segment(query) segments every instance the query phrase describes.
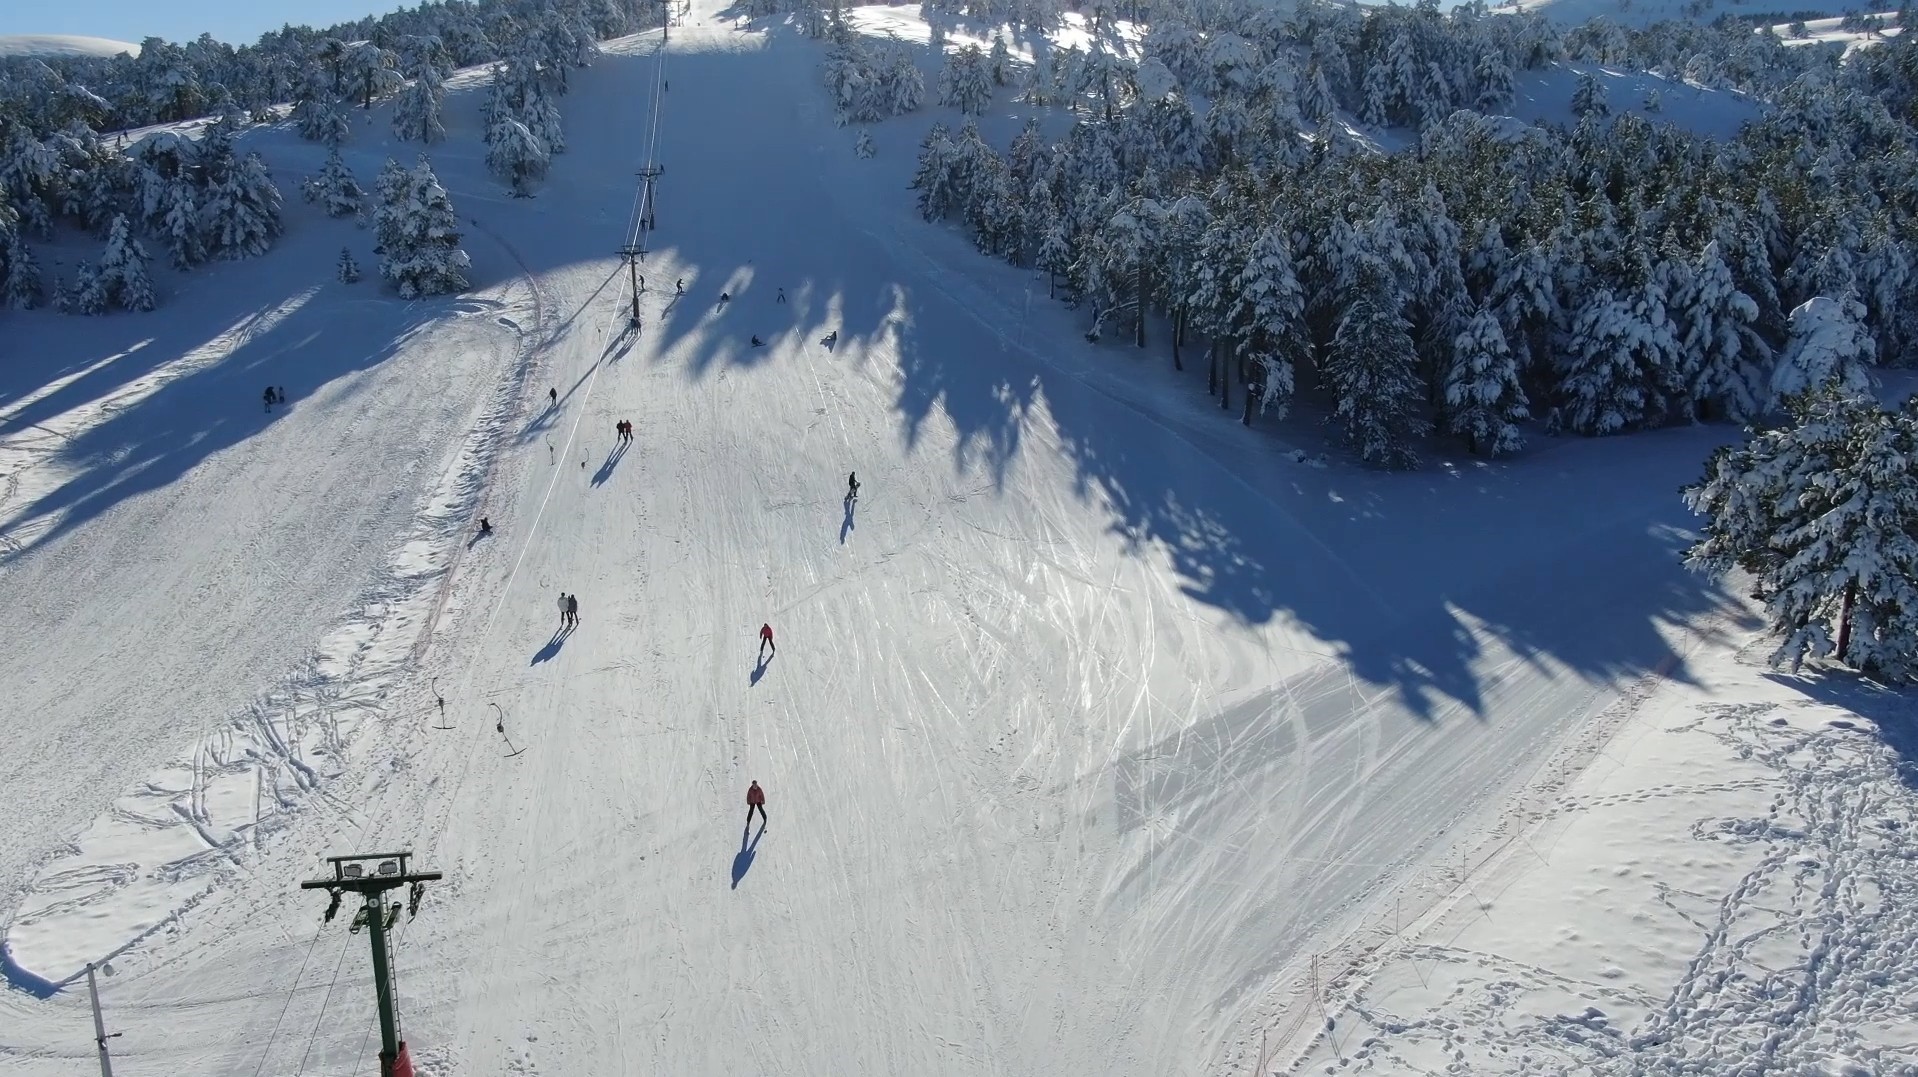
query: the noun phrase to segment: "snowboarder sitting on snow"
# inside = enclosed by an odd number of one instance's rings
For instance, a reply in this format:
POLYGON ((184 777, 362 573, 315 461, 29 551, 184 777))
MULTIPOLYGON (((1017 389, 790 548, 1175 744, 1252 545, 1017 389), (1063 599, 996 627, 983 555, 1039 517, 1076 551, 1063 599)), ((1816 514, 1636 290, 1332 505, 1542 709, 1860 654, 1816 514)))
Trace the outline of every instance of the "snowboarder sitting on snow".
POLYGON ((830 349, 836 344, 838 333, 836 329, 822 339, 822 344, 830 349))
POLYGON ((764 346, 764 342, 758 337, 755 335, 751 337, 751 347, 760 347, 764 346))
POLYGON ((482 516, 479 528, 479 534, 482 536, 490 535, 492 531, 489 520, 482 516))
POLYGON ((722 292, 718 302, 722 305, 730 301, 730 294, 726 292, 722 292))
POLYGON ((265 411, 270 412, 275 399, 274 389, 270 386, 264 390, 264 399, 265 411))

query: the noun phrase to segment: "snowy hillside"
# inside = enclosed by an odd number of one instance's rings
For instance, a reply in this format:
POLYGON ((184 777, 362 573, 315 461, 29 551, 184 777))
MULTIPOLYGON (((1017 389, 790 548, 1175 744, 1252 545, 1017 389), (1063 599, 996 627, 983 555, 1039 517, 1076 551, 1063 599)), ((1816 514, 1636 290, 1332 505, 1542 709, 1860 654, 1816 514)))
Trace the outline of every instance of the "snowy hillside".
POLYGON ((1841 15, 1867 8, 1838 0, 1671 0, 1521 0, 1516 5, 1492 5, 1492 11, 1522 11, 1542 14, 1560 26, 1571 27, 1596 19, 1603 19, 1622 26, 1641 27, 1664 20, 1712 21, 1725 16, 1742 19, 1813 18, 1841 15))
POLYGON ((138 44, 102 38, 76 35, 0 35, 0 57, 57 57, 80 56, 108 57, 124 53, 138 57, 141 50, 138 44))
MULTIPOLYGON (((403 1028, 425 1073, 1235 1074, 1354 1061, 1348 1027, 1368 1022, 1362 1063, 1387 1073, 1461 1058, 1436 1024, 1497 1018, 1512 1030, 1484 1055, 1547 1038, 1517 1013, 1586 971, 1529 932, 1460 924, 1468 883, 1510 879, 1512 836, 1642 792, 1593 784, 1619 733, 1760 690, 1728 655, 1758 624, 1744 599, 1680 565, 1697 522, 1673 493, 1736 428, 1687 424, 1613 440, 1539 437, 1513 461, 1432 438, 1422 472, 1369 472, 1309 423, 1238 425, 1162 352, 1093 346, 1043 274, 980 255, 967 235, 920 219, 911 186, 932 114, 840 127, 821 85, 822 47, 790 25, 696 2, 671 32, 622 38, 569 80, 567 147, 519 199, 490 171, 479 135, 490 70, 449 78, 445 141, 427 150, 460 215, 472 286, 456 297, 412 299, 333 276, 341 248, 374 266, 373 234, 292 195, 327 155, 286 123, 245 133, 289 195, 286 235, 268 256, 168 275, 159 312, 88 319, 8 312, 14 360, 0 365, 0 690, 12 705, 0 770, 1 1070, 38 1077, 93 1064, 84 968, 98 961, 112 1050, 128 1073, 368 1073, 376 1045, 365 940, 299 886, 324 856, 402 848, 444 876, 394 936, 403 1028), (1516 1010, 1499 991, 1409 995, 1440 937, 1459 983, 1510 960, 1537 962, 1516 1010), (782 823, 732 829, 756 780, 782 823), (638 296, 616 250, 643 241, 638 296), (652 228, 635 173, 657 165, 652 228), (561 594, 578 596, 579 626, 560 628, 561 594), (1438 1015, 1396 1021, 1374 999, 1438 1015)), ((1776 955, 1700 941, 1681 916, 1744 879, 1745 860, 1679 873, 1675 837, 1637 816, 1620 856, 1659 858, 1644 886, 1695 886, 1650 938, 1734 978, 1776 955)), ((1681 974, 1670 959, 1621 966, 1607 1014, 1549 1023, 1562 1037, 1634 1016, 1706 1024, 1732 1005, 1655 1006, 1681 974)), ((342 159, 368 187, 387 156, 413 160, 386 103, 351 112, 342 159)), ((1746 114, 1737 95, 1687 88, 1663 96, 1681 126, 1728 134, 1746 114)), ((1521 120, 1561 114, 1586 66, 1557 65, 1517 85, 1521 120)), ((1796 1025, 1805 1051, 1835 1045, 1866 968, 1796 1025)), ((859 13, 859 22, 924 39, 910 8, 859 13)), ((1816 905, 1848 946, 1867 902, 1816 905)), ((1808 749, 1870 756, 1874 783, 1898 763, 1861 739, 1808 749)), ((1721 1024, 1719 1060, 1762 1032, 1755 1018, 1721 1024)), ((1784 823, 1723 831, 1803 853, 1784 823)), ((1903 820, 1909 807, 1883 782, 1861 804, 1903 820)), ((983 125, 1005 146, 1022 118, 997 104, 983 125)), ((1652 76, 1607 76, 1620 111, 1652 76)), ((1764 685, 1781 713, 1817 684, 1764 685)), ((1748 760, 1725 787, 1750 794, 1765 776, 1748 760)), ((1630 932, 1633 917, 1592 914, 1590 931, 1630 932)), ((1912 1064, 1876 1025, 1874 1059, 1912 1064)))

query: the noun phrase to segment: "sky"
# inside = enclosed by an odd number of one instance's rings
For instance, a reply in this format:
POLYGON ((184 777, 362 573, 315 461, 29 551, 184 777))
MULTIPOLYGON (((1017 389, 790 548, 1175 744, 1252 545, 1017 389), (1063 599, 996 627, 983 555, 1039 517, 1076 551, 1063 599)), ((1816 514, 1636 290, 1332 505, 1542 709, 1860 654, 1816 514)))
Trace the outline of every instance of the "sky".
POLYGON ((155 3, 151 0, 64 0, 60 3, 0 3, 0 34, 69 34, 107 38, 136 43, 151 35, 178 42, 193 39, 208 31, 217 39, 236 45, 253 43, 264 33, 290 23, 321 27, 374 14, 383 14, 410 5, 397 0, 304 0, 276 3, 253 0, 181 0, 171 3, 155 3))

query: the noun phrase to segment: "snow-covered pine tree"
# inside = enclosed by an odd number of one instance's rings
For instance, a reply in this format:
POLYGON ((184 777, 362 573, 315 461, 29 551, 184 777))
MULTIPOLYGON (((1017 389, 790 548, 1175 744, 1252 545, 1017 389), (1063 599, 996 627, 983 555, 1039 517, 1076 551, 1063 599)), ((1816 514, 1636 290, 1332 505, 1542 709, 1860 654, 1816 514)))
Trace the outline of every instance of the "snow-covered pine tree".
POLYGON ((375 232, 375 252, 383 254, 398 241, 402 231, 401 217, 403 216, 410 180, 408 171, 390 156, 384 163, 375 181, 373 220, 375 232))
POLYGON ((337 277, 343 283, 355 283, 361 278, 361 270, 350 249, 343 246, 337 266, 337 277))
POLYGON ((967 45, 949 54, 940 78, 940 104, 957 108, 965 115, 983 115, 990 105, 993 92, 993 84, 984 54, 974 45, 967 45))
POLYGON ((414 169, 410 171, 398 205, 392 208, 394 238, 381 257, 381 276, 395 285, 402 299, 456 292, 468 286, 465 273, 471 259, 459 246, 458 220, 446 191, 440 184, 424 154, 414 169))
POLYGON ((403 79, 397 69, 398 58, 393 52, 370 41, 359 41, 349 45, 343 61, 342 70, 347 83, 361 102, 362 109, 370 109, 372 102, 393 92, 401 86, 403 79))
POLYGON ((109 296, 102 284, 98 270, 92 263, 82 262, 76 269, 74 282, 71 288, 60 289, 55 307, 63 312, 85 315, 98 315, 106 312, 110 304, 109 296))
POLYGON ((1556 296, 1554 275, 1549 257, 1543 244, 1535 242, 1511 251, 1496 279, 1488 303, 1498 317, 1508 345, 1512 349, 1522 371, 1549 367, 1562 316, 1556 296))
POLYGON ((42 275, 36 260, 21 234, 15 229, 7 236, 4 263, 5 269, 4 280, 0 282, 0 300, 13 309, 30 309, 39 305, 42 295, 42 275))
POLYGON ((551 94, 540 90, 536 90, 529 94, 518 114, 531 132, 536 136, 549 155, 565 154, 568 145, 565 136, 561 113, 551 94))
POLYGON ((155 304, 147 269, 147 254, 142 245, 131 237, 129 224, 125 215, 118 215, 110 227, 107 242, 99 263, 95 282, 104 298, 102 306, 115 303, 126 310, 151 311, 155 304))
POLYGON ((1708 415, 1717 414, 1741 423, 1757 417, 1766 405, 1765 373, 1772 367, 1771 349, 1754 328, 1759 311, 1753 299, 1737 289, 1732 273, 1715 240, 1704 248, 1673 305, 1680 328, 1680 348, 1695 364, 1690 394, 1708 415))
POLYGON ((1453 354, 1443 387, 1446 430, 1466 439, 1470 451, 1491 457, 1517 451, 1524 444, 1516 424, 1529 416, 1526 398, 1520 383, 1518 363, 1507 344, 1497 316, 1485 306, 1472 309, 1454 343, 1453 354))
POLYGON ((340 217, 359 213, 365 202, 366 194, 336 148, 331 149, 320 173, 303 184, 305 200, 319 204, 329 216, 340 217))
POLYGON ((293 112, 293 117, 301 137, 333 147, 341 146, 350 132, 350 123, 333 87, 334 80, 323 66, 313 65, 305 70, 301 78, 293 112))
POLYGON ((876 151, 869 129, 861 127, 855 145, 856 156, 863 159, 869 159, 875 155, 876 151))
POLYGON ((195 184, 190 176, 184 175, 165 184, 164 209, 158 225, 160 236, 165 243, 174 266, 183 270, 205 260, 204 232, 200 210, 195 195, 195 184))
POLYGON ((1797 670, 1804 660, 1833 657, 1899 681, 1918 678, 1918 503, 1918 473, 1910 464, 1918 454, 1918 407, 1909 401, 1898 413, 1887 413, 1873 399, 1830 386, 1790 398, 1791 424, 1719 450, 1708 463, 1704 480, 1683 492, 1688 506, 1705 517, 1704 538, 1687 552, 1687 564, 1694 569, 1721 576, 1736 567, 1752 575, 1774 631, 1784 637, 1771 662, 1797 670))
POLYGON ((1009 52, 1002 31, 995 31, 992 45, 988 57, 988 69, 993 86, 1006 86, 1011 84, 1013 69, 1009 52))
POLYGON ((929 221, 943 219, 957 207, 958 199, 953 173, 953 165, 956 149, 944 124, 935 122, 922 142, 922 150, 911 187, 919 192, 917 199, 922 218, 929 221))
POLYGON ((550 159, 543 144, 524 123, 509 115, 501 115, 488 131, 488 168, 508 185, 516 197, 527 197, 534 181, 545 175, 550 159))
POLYGON ((1376 258, 1364 255, 1350 273, 1345 308, 1321 368, 1337 400, 1335 416, 1346 442, 1358 450, 1365 462, 1388 468, 1416 468, 1418 459, 1409 441, 1424 434, 1429 426, 1422 413, 1424 390, 1417 375, 1418 359, 1409 332, 1410 324, 1399 312, 1401 301, 1393 274, 1376 258))
POLYGON ((1572 114, 1579 117, 1597 116, 1602 117, 1611 113, 1605 88, 1594 75, 1588 72, 1578 74, 1578 84, 1571 101, 1572 114))
POLYGON ((1629 303, 1609 288, 1601 288, 1581 306, 1573 320, 1567 351, 1560 358, 1559 389, 1563 396, 1564 425, 1577 432, 1592 435, 1612 434, 1642 422, 1647 415, 1647 393, 1634 347, 1642 328, 1636 323, 1629 303))
POLYGON ((280 193, 257 154, 251 153, 237 160, 229 147, 207 159, 203 178, 205 184, 199 209, 202 232, 208 254, 221 258, 254 257, 265 253, 282 230, 280 193))
POLYGON ((444 89, 442 72, 433 60, 421 57, 411 71, 411 81, 401 92, 396 102, 392 119, 392 129, 395 137, 405 140, 418 140, 429 145, 444 139, 446 135, 443 119, 444 89))
POLYGON ((45 196, 53 190, 61 171, 61 162, 53 147, 34 137, 29 129, 23 125, 16 127, 0 158, 0 194, 10 201, 23 227, 43 236, 51 234, 53 220, 52 212, 45 196))
POLYGON ((1041 40, 1034 48, 1033 64, 1027 71, 1021 88, 1020 99, 1034 106, 1041 107, 1053 104, 1055 100, 1054 86, 1056 82, 1049 44, 1041 40))
POLYGON ((1865 310, 1855 297, 1847 293, 1836 298, 1820 296, 1811 298, 1792 311, 1789 318, 1791 336, 1772 373, 1770 387, 1774 403, 1792 395, 1834 384, 1848 391, 1861 393, 1870 390, 1871 378, 1868 369, 1876 361, 1876 345, 1864 324, 1865 310))
POLYGON ((923 75, 914 61, 912 53, 903 47, 895 47, 879 73, 878 78, 881 106, 887 115, 903 114, 917 110, 923 102, 925 93, 923 75))
POLYGON ((1289 407, 1295 384, 1295 363, 1307 357, 1309 334, 1304 322, 1304 292, 1297 278, 1296 264, 1284 226, 1276 221, 1262 229, 1252 243, 1232 289, 1234 313, 1229 317, 1237 332, 1242 356, 1251 365, 1241 422, 1249 426, 1253 403, 1252 388, 1258 389, 1260 411, 1274 411, 1275 417, 1283 418, 1289 407))

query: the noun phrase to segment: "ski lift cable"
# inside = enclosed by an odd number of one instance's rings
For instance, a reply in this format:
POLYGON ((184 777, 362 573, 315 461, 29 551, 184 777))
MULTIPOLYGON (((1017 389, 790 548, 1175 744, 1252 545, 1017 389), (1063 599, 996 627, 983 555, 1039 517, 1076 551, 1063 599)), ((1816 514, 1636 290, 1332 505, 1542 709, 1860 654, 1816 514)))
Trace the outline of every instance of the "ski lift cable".
MULTIPOLYGON (((667 51, 663 41, 657 53, 645 153, 644 166, 648 171, 655 166, 661 115, 663 108, 663 90, 667 51)), ((629 246, 640 247, 645 220, 646 183, 642 180, 635 185, 635 198, 628 231, 629 246)))
POLYGON ((287 997, 271 1031, 266 1045, 257 1064, 254 1077, 260 1077, 286 1015, 293 999, 298 992, 301 980, 319 940, 326 932, 322 929, 315 932, 298 971, 287 993, 287 997))

